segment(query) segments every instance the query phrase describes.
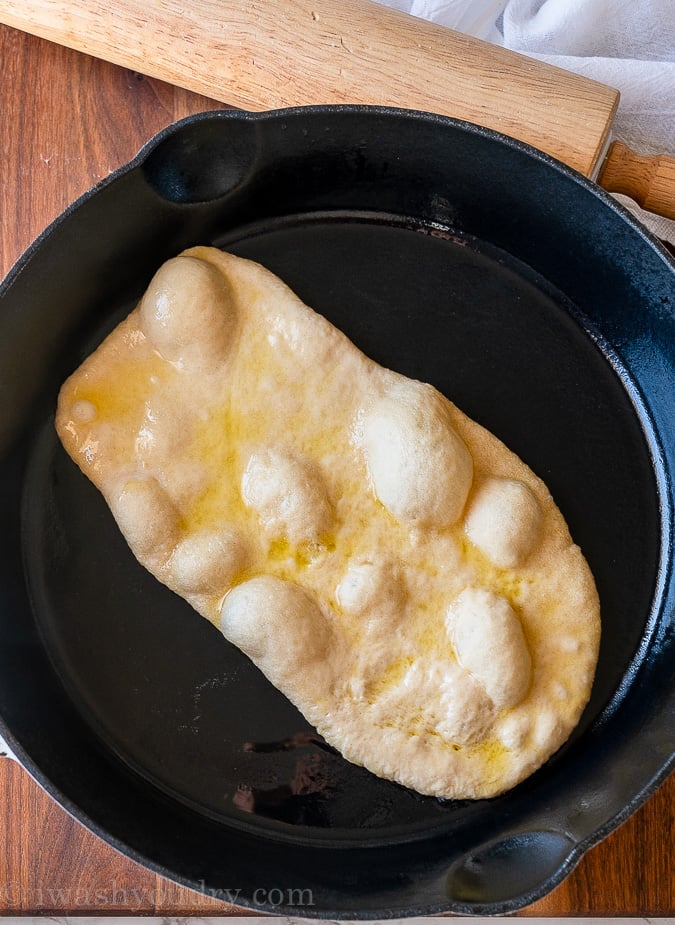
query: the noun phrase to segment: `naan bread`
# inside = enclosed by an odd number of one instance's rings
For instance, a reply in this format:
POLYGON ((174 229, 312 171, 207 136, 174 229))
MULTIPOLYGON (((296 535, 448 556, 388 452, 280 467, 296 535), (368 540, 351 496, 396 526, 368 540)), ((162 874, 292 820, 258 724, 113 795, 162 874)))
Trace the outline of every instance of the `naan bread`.
POLYGON ((600 627, 598 599, 590 570, 544 484, 511 451, 429 385, 407 379, 372 362, 324 318, 305 306, 279 279, 259 265, 210 248, 195 248, 163 265, 139 305, 65 383, 60 394, 56 425, 66 450, 102 492, 133 552, 146 569, 184 598, 248 656, 345 758, 420 792, 446 798, 491 797, 513 786, 539 767, 570 735, 590 694, 598 650, 600 627))

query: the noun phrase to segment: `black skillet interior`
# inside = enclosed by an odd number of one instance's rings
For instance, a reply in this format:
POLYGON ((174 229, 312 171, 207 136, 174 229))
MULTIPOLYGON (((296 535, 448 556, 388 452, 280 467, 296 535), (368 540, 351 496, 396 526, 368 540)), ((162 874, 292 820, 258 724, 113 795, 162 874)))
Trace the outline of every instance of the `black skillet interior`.
POLYGON ((510 912, 540 897, 567 873, 585 850, 640 804, 673 765, 674 710, 673 472, 675 468, 675 327, 673 263, 602 192, 548 158, 473 126, 417 113, 331 107, 254 115, 226 111, 193 117, 163 133, 130 165, 78 202, 28 252, 3 287, 0 317, 2 511, 0 709, 8 739, 30 771, 62 804, 113 845, 179 882, 261 911, 362 918, 449 912, 510 912), (59 384, 134 303, 161 261, 196 243, 214 244, 266 264, 378 362, 432 383, 506 442, 547 482, 596 576, 603 609, 603 643, 592 700, 572 740, 530 780, 495 800, 455 803, 424 798, 348 764, 316 737, 305 721, 241 654, 134 561, 100 496, 67 458, 53 432, 53 411, 59 384))

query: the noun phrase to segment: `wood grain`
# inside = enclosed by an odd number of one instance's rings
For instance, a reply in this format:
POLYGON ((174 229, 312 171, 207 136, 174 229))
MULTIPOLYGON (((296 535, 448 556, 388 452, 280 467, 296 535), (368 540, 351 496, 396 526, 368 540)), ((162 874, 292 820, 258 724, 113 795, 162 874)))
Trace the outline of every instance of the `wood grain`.
POLYGON ((69 203, 134 156, 150 137, 172 122, 194 112, 223 108, 223 104, 70 51, 49 42, 44 42, 10 28, 1 27, 0 62, 3 79, 0 83, 0 171, 0 273, 3 277, 18 255, 69 203))
POLYGON ((602 154, 618 101, 618 92, 593 81, 366 0, 195 0, 181 5, 169 0, 2 0, 0 21, 102 58, 241 107, 256 110, 285 106, 336 103, 386 104, 450 115, 493 128, 532 144, 590 176, 602 154))
POLYGON ((89 912, 125 914, 169 913, 173 915, 226 915, 234 913, 233 907, 186 889, 148 871, 114 851, 70 817, 46 795, 16 763, 8 759, 0 759, 0 797, 4 824, 0 830, 0 914, 26 913, 39 914, 83 914, 89 912))
MULTIPOLYGON (((0 62, 4 79, 0 86, 0 275, 4 275, 23 249, 68 203, 117 166, 127 161, 153 133, 185 114, 219 107, 212 101, 0 26, 0 62)), ((140 912, 179 915, 225 915, 242 912, 184 889, 152 874, 116 852, 68 816, 13 761, 0 758, 0 914, 24 913, 43 914, 87 913, 120 914, 140 912)), ((525 915, 675 915, 675 778, 671 778, 628 822, 588 854, 559 888, 525 911, 525 915)))

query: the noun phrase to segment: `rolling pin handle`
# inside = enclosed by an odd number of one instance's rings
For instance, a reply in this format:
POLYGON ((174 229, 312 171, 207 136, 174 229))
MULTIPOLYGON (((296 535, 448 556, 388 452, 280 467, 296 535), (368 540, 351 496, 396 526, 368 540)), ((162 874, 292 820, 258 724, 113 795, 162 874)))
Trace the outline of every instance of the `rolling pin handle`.
POLYGON ((670 219, 675 219, 675 158, 667 155, 647 156, 639 155, 621 142, 616 141, 612 143, 607 157, 598 177, 599 184, 609 192, 622 194, 628 196, 644 209, 670 219))

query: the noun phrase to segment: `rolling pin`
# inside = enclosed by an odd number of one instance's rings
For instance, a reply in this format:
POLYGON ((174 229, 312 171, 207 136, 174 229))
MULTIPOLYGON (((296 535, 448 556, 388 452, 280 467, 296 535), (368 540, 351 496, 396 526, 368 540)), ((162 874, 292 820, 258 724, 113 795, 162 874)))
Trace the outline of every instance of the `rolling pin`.
POLYGON ((255 110, 319 104, 384 105, 433 112, 477 123, 533 145, 615 192, 625 192, 650 211, 675 218, 675 157, 643 158, 621 145, 608 146, 612 121, 618 104, 619 92, 605 85, 366 0, 4 0, 0 5, 0 22, 237 107, 255 110))

